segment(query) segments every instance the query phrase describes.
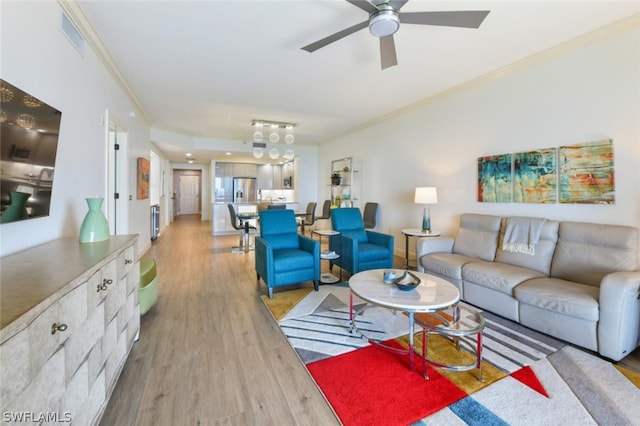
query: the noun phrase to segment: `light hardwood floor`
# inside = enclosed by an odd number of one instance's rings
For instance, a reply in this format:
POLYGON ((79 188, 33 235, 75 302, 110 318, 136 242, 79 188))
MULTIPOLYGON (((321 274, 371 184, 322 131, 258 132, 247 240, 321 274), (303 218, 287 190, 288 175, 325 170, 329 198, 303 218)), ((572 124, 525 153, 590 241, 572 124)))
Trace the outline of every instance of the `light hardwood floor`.
POLYGON ((102 425, 275 425, 331 425, 339 422, 265 307, 259 296, 265 293, 264 283, 257 287, 253 251, 246 254, 231 254, 231 247, 238 242, 237 236, 211 237, 211 222, 201 222, 199 216, 180 216, 163 233, 144 256, 156 259, 160 282, 158 303, 141 320, 140 338, 133 348, 102 419, 102 425))
MULTIPOLYGON (((179 216, 143 256, 156 259, 160 282, 159 301, 141 320, 140 338, 133 348, 102 419, 102 426, 151 425, 333 425, 339 422, 259 298, 265 292, 264 283, 256 284, 253 251, 246 254, 231 254, 231 247, 237 244, 237 236, 211 237, 211 222, 200 222, 200 216, 179 216)), ((640 373, 640 348, 620 363, 640 373)), ((401 268, 404 259, 396 258, 396 267, 401 268)), ((328 262, 321 262, 324 269, 328 262)))

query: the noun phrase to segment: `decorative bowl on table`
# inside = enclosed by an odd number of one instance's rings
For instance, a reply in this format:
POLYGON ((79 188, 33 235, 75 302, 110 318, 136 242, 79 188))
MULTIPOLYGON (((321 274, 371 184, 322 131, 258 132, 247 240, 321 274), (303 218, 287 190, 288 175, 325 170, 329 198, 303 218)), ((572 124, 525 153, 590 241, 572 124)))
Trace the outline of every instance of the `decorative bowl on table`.
POLYGON ((415 289, 421 282, 420 278, 419 278, 414 274, 409 271, 405 271, 393 280, 393 284, 400 290, 405 291, 409 291, 415 289))

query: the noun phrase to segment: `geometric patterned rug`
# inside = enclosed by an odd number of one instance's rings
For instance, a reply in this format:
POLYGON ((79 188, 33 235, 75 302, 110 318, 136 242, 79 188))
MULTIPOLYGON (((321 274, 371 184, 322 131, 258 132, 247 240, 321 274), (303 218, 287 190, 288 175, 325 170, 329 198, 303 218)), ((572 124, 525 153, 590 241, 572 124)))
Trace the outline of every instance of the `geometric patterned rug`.
MULTIPOLYGON (((488 312, 481 312, 486 321, 483 336, 483 384, 477 380, 475 370, 464 372, 454 372, 437 369, 439 373, 465 392, 467 396, 414 423, 418 425, 519 425, 640 424, 640 375, 617 367, 606 361, 548 336, 534 331, 488 312)), ((263 295, 262 299, 301 360, 305 365, 370 346, 368 340, 351 331, 349 316, 349 290, 347 284, 321 285, 319 291, 304 289, 276 292, 272 300, 263 295)), ((379 341, 394 340, 407 347, 408 318, 404 314, 373 306, 357 317, 358 329, 379 341)), ((437 354, 438 348, 432 348, 429 338, 429 354, 437 354)), ((416 336, 416 348, 421 343, 416 336)))

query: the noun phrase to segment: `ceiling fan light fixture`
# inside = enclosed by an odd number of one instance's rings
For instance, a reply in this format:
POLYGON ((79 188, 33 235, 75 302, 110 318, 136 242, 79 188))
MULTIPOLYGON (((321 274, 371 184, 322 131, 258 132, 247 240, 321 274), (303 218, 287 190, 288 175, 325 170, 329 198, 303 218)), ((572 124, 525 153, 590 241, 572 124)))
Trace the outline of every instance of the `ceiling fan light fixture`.
POLYGON ((393 10, 380 10, 372 14, 369 21, 369 30, 372 35, 381 38, 392 35, 397 32, 400 26, 400 21, 398 13, 393 10))

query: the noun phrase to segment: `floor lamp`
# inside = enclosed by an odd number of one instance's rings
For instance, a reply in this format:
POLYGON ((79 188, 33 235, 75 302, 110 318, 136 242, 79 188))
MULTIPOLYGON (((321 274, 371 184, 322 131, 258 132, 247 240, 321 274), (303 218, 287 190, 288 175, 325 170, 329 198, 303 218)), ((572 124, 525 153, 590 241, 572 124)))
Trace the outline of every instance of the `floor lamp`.
POLYGON ((422 231, 426 233, 431 233, 431 228, 429 212, 429 204, 437 204, 437 191, 435 187, 417 187, 415 191, 414 202, 417 204, 425 204, 422 222, 422 231))

